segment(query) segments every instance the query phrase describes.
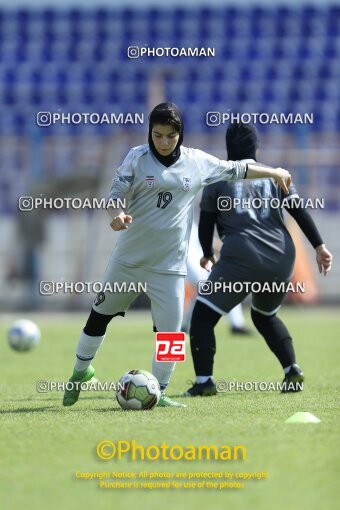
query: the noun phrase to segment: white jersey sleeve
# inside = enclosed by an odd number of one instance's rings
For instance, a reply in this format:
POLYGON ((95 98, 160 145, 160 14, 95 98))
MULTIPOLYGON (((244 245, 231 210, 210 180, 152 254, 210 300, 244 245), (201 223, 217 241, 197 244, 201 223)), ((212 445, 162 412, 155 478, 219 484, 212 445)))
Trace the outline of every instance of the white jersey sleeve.
POLYGON ((149 146, 145 145, 135 147, 130 150, 120 167, 116 171, 112 183, 108 198, 117 199, 124 199, 128 197, 131 188, 134 181, 135 175, 135 171, 138 159, 142 155, 147 152, 149 146))
POLYGON ((202 187, 218 181, 227 180, 244 179, 246 173, 247 163, 243 161, 220 160, 217 158, 198 149, 193 149, 195 158, 200 175, 202 187))

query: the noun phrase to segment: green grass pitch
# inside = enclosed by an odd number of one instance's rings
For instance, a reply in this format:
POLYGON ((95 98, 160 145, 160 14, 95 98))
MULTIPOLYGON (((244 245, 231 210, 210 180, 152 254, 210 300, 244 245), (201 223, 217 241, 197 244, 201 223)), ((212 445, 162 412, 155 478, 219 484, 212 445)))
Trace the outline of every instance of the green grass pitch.
MULTIPOLYGON (((280 314, 293 334, 298 360, 306 375, 305 390, 302 394, 282 395, 276 392, 232 392, 209 398, 179 399, 189 405, 187 409, 159 409, 142 412, 123 412, 111 392, 83 393, 78 403, 72 408, 62 408, 62 392, 37 393, 35 387, 37 380, 65 381, 71 373, 78 334, 86 318, 86 313, 52 316, 40 314, 30 316, 42 329, 42 342, 36 350, 26 354, 11 351, 5 342, 6 331, 14 317, 4 316, 1 322, 1 409, 0 413, 1 457, 0 501, 2 509, 53 510, 64 508, 126 508, 130 505, 152 509, 166 508, 187 509, 205 508, 220 509, 271 509, 304 508, 312 510, 336 508, 339 464, 337 453, 339 445, 338 418, 338 393, 340 316, 335 309, 284 309, 280 314), (75 477, 76 471, 90 472, 155 471, 179 472, 266 471, 270 475, 264 480, 246 482, 244 489, 178 489, 164 490, 100 489, 97 480, 80 480, 75 477), (105 440, 134 439, 145 447, 163 442, 185 446, 189 444, 246 445, 248 458, 243 461, 160 461, 100 460, 96 454, 96 443, 105 440), (310 411, 322 421, 318 424, 286 424, 285 420, 297 411, 310 411)), ((97 377, 102 381, 116 381, 127 369, 138 368, 149 370, 153 347, 152 325, 150 315, 130 312, 126 318, 113 319, 104 343, 94 363, 97 377)), ((244 338, 230 337, 226 324, 222 319, 217 328, 218 351, 215 364, 215 378, 239 381, 281 381, 281 368, 260 337, 244 338)), ((189 351, 187 363, 178 364, 168 391, 169 396, 176 395, 188 388, 187 381, 194 378, 189 351)))

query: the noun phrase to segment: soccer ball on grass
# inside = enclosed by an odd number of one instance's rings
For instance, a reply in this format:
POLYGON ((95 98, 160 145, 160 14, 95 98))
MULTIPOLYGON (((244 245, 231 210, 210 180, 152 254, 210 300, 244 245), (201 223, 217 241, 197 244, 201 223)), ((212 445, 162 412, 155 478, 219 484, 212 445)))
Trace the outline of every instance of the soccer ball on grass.
POLYGON ((121 407, 126 410, 151 410, 158 404, 161 394, 161 392, 158 380, 150 373, 144 370, 134 369, 124 374, 118 381, 116 394, 117 400, 121 407))

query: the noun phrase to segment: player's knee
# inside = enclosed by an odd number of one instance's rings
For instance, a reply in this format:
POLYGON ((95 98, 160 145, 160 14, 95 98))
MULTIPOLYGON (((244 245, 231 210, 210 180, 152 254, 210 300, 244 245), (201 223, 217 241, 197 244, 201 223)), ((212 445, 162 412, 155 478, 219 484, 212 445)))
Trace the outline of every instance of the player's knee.
POLYGON ((103 336, 106 332, 107 326, 113 317, 120 315, 124 316, 124 312, 120 312, 114 315, 109 315, 101 314, 92 309, 86 324, 84 328, 84 333, 90 336, 103 336))
POLYGON ((271 315, 266 315, 257 311, 252 308, 251 309, 251 317, 254 324, 254 325, 259 332, 262 333, 263 329, 276 317, 275 313, 271 315))

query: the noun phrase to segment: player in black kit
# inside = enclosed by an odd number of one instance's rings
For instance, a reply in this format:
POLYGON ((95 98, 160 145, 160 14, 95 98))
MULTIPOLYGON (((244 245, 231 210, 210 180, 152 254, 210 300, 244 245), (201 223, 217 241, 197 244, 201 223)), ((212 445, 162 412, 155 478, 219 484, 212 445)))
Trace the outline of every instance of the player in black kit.
MULTIPOLYGON (((283 219, 282 206, 292 215, 316 251, 316 258, 320 273, 327 274, 331 269, 332 255, 326 248, 312 218, 297 198, 299 197, 293 184, 289 188, 289 194, 285 195, 272 179, 231 182, 217 182, 205 188, 202 196, 199 229, 199 237, 204 255, 200 262, 202 267, 207 267, 210 260, 214 265, 207 282, 202 282, 193 312, 190 330, 191 351, 197 380, 184 395, 189 396, 208 396, 216 394, 216 387, 212 376, 216 345, 214 329, 222 314, 226 314, 246 297, 257 282, 256 291, 252 292, 251 316, 255 326, 279 361, 285 373, 281 392, 299 391, 305 376, 296 361, 292 339, 286 327, 276 314, 280 307, 293 271, 295 256, 295 247, 283 219), (223 244, 220 258, 217 263, 212 248, 213 233, 215 224, 223 244)), ((258 134, 252 125, 233 124, 227 129, 226 142, 229 159, 255 161, 258 145, 258 134)))

